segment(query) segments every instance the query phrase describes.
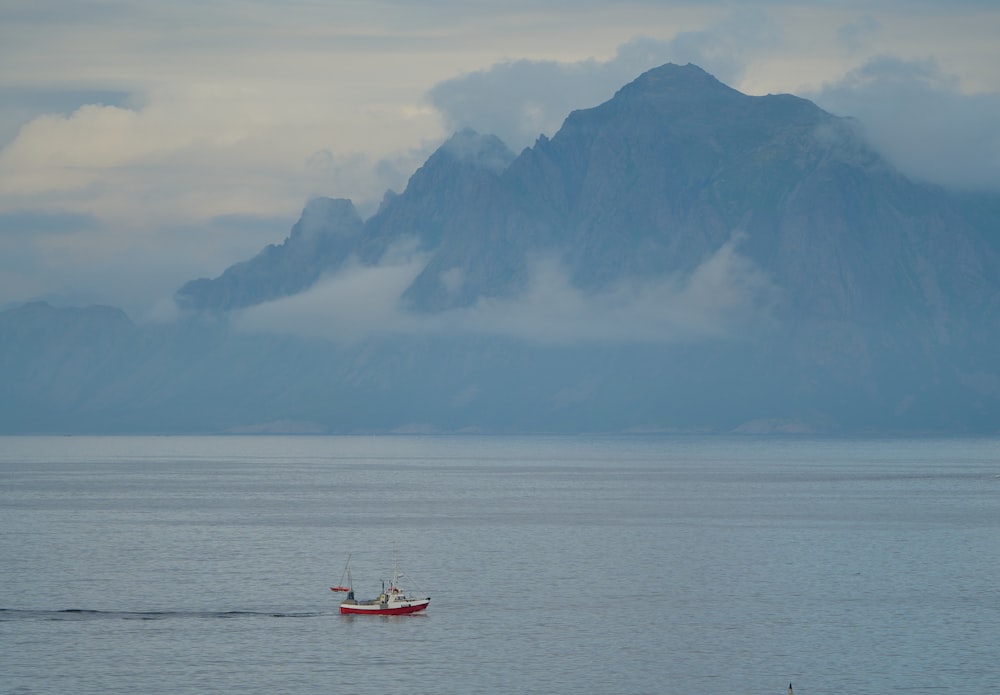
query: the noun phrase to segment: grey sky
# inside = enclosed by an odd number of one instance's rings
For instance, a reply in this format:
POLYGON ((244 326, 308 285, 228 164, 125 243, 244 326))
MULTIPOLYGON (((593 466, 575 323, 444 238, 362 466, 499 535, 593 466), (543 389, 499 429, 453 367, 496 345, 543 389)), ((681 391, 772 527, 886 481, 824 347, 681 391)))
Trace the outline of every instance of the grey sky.
POLYGON ((870 136, 898 166, 920 178, 969 187, 1000 189, 997 124, 1000 120, 1000 6, 992 2, 625 2, 405 2, 326 3, 274 0, 150 3, 131 0, 12 0, 0 6, 0 307, 43 296, 121 305, 136 319, 167 316, 170 294, 189 278, 213 275, 285 236, 307 198, 318 194, 352 198, 364 213, 370 213, 387 188, 402 189, 409 175, 450 132, 466 125, 501 136, 515 151, 556 130, 570 109, 592 106, 650 67, 666 62, 693 62, 746 93, 791 92, 815 99, 824 109, 862 119, 870 136))

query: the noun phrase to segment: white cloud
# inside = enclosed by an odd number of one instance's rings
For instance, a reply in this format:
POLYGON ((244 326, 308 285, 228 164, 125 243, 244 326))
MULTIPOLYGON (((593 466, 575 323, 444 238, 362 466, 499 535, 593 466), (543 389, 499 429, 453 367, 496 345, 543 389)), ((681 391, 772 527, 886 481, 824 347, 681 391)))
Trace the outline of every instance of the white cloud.
POLYGON ((404 291, 425 266, 427 258, 408 249, 398 249, 383 263, 372 268, 353 264, 304 293, 243 311, 237 324, 244 331, 286 333, 319 337, 341 343, 351 343, 371 337, 400 334, 493 335, 537 344, 669 342, 745 336, 766 324, 779 292, 761 270, 737 251, 740 237, 736 236, 692 272, 642 281, 625 279, 608 289, 593 293, 573 286, 565 269, 556 259, 535 259, 525 289, 515 298, 481 298, 474 306, 429 314, 407 312, 400 299, 404 291))
POLYGON ((377 201, 388 185, 401 186, 406 174, 396 171, 396 180, 384 180, 387 171, 376 166, 381 159, 412 159, 404 164, 416 166, 419 153, 412 140, 400 139, 394 125, 396 118, 388 114, 340 112, 320 100, 308 107, 308 94, 221 89, 208 85, 194 85, 180 89, 155 92, 142 107, 84 105, 69 115, 41 115, 22 127, 16 138, 0 152, 0 203, 11 198, 45 200, 48 204, 100 214, 121 214, 130 209, 140 216, 161 213, 177 218, 179 209, 195 219, 230 213, 268 214, 297 207, 308 195, 336 188, 339 195, 364 201, 377 201), (385 129, 380 146, 355 149, 332 138, 385 129))

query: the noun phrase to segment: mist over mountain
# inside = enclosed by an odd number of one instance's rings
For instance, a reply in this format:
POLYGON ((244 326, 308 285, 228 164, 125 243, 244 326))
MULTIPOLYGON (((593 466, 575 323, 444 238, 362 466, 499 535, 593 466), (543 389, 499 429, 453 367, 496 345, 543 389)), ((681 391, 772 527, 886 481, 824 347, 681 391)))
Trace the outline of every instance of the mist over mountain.
POLYGON ((187 317, 175 326, 139 327, 111 308, 60 309, 34 304, 0 314, 0 373, 7 387, 4 431, 767 431, 996 432, 1000 427, 1000 253, 1000 198, 992 194, 961 194, 907 180, 866 144, 860 126, 793 95, 747 96, 724 85, 698 67, 668 64, 645 73, 600 106, 571 113, 558 132, 515 155, 496 137, 462 130, 443 144, 411 178, 403 193, 388 192, 376 214, 363 221, 349 200, 321 198, 309 202, 287 239, 211 278, 192 280, 175 294, 187 317))

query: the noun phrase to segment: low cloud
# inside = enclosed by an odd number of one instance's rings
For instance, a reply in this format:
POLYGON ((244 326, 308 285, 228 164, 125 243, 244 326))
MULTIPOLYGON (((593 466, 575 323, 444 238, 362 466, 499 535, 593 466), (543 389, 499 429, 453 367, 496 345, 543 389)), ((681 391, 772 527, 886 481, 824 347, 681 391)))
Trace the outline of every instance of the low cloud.
POLYGON ((778 296, 777 290, 762 271, 738 251, 739 237, 735 237, 690 273, 676 274, 646 280, 624 279, 612 287, 598 292, 588 292, 573 286, 565 269, 556 261, 536 261, 526 292, 513 300, 483 299, 474 308, 450 312, 448 328, 462 332, 499 335, 544 344, 589 343, 664 343, 715 338, 733 338, 765 320, 778 296))
POLYGON ((1000 191, 1000 93, 968 94, 962 92, 960 79, 941 70, 934 60, 906 61, 888 55, 871 60, 836 82, 825 86, 810 97, 825 109, 838 115, 855 117, 860 121, 871 143, 904 173, 916 179, 956 188, 1000 191))
POLYGON ((521 294, 511 299, 482 298, 473 306, 428 315, 406 312, 400 296, 427 264, 424 255, 402 252, 377 267, 352 266, 323 281, 309 292, 245 310, 236 324, 244 331, 308 335, 344 344, 385 335, 490 335, 542 345, 655 343, 741 337, 765 325, 780 294, 764 273, 738 251, 739 237, 735 237, 692 272, 643 281, 625 279, 609 289, 591 293, 574 286, 562 265, 554 259, 539 259, 531 264, 530 278, 521 294))
POLYGON ((412 333, 423 330, 417 317, 409 315, 401 308, 400 297, 426 265, 428 257, 413 251, 413 247, 404 245, 390 250, 379 266, 365 266, 352 262, 335 274, 323 279, 307 292, 249 308, 237 313, 235 323, 239 329, 248 332, 262 332, 323 338, 340 343, 352 343, 374 336, 398 333, 412 333))

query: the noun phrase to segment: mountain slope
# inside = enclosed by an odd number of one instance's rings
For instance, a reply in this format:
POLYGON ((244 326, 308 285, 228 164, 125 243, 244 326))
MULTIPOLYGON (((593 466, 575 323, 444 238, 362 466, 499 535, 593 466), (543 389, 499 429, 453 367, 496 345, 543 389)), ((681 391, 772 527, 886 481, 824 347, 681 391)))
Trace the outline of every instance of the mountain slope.
POLYGON ((202 278, 187 283, 174 294, 177 304, 184 309, 223 311, 249 306, 295 294, 311 287, 324 273, 342 266, 355 248, 363 223, 351 201, 344 199, 317 198, 309 203, 283 243, 279 245, 270 245, 253 258, 230 267, 220 277, 213 280, 202 278))

